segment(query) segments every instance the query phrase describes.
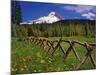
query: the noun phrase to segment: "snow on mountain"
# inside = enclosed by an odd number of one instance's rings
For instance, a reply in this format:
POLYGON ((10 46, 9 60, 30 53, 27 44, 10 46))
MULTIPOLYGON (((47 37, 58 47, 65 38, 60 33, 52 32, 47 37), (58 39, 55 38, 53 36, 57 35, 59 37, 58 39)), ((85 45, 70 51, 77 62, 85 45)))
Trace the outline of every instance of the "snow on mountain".
POLYGON ((35 20, 34 19, 34 23, 38 24, 45 23, 53 23, 61 20, 64 19, 55 12, 50 12, 48 16, 44 16, 39 18, 35 20))
POLYGON ((44 16, 39 18, 35 20, 32 20, 28 22, 20 23, 21 24, 31 24, 35 23, 35 24, 48 23, 52 23, 62 20, 63 18, 55 12, 51 12, 46 16, 44 16))

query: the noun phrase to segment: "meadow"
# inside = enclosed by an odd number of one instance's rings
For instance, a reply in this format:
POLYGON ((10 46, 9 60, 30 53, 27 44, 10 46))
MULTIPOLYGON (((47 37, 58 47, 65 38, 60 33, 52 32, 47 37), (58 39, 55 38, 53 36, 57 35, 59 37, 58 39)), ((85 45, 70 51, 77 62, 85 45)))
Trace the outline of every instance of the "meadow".
MULTIPOLYGON (((74 69, 75 65, 77 65, 79 62, 76 58, 74 54, 73 53, 72 51, 65 60, 63 57, 64 56, 63 54, 58 48, 52 57, 50 53, 46 54, 47 50, 45 47, 45 49, 41 46, 37 45, 33 43, 30 43, 18 40, 18 38, 12 38, 12 54, 11 52, 12 57, 11 64, 12 64, 11 71, 12 75, 16 74, 29 73, 34 73, 49 72, 65 71, 72 71, 77 69, 74 69)), ((63 37, 64 40, 77 40, 84 43, 84 41, 88 43, 95 43, 95 38, 91 38, 91 37, 89 38, 81 36, 74 36, 72 37, 63 37)), ((79 45, 76 45, 75 48, 77 52, 81 59, 85 57, 84 56, 86 52, 85 48, 79 45)), ((79 70, 82 70, 95 69, 92 64, 89 58, 88 59, 84 64, 83 64, 79 70)), ((69 45, 67 44, 63 44, 63 46, 65 49, 69 47, 69 45)), ((95 59, 96 59, 95 50, 92 54, 94 58, 95 59)), ((48 39, 60 39, 57 37, 51 37, 48 39)))

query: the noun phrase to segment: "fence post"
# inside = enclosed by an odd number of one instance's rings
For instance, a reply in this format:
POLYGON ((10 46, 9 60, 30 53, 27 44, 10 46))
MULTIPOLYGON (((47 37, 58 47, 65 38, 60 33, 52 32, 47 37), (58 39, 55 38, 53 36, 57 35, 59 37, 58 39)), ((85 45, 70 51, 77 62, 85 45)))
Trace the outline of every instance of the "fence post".
POLYGON ((84 58, 82 60, 76 67, 76 69, 79 69, 82 64, 84 64, 88 57, 90 57, 92 63, 95 68, 95 62, 91 54, 93 50, 92 47, 89 47, 91 46, 86 43, 84 45, 84 47, 85 47, 87 51, 84 58))

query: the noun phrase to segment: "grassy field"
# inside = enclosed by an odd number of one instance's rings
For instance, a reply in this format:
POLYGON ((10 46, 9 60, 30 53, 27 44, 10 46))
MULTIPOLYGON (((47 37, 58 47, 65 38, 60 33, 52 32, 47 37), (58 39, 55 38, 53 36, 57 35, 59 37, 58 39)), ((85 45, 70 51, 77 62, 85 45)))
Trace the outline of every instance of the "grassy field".
MULTIPOLYGON (((18 41, 18 39, 16 38, 12 38, 12 55, 11 53, 12 57, 11 62, 12 67, 11 69, 12 75, 22 73, 33 73, 48 72, 63 71, 71 71, 75 70, 74 67, 75 65, 79 63, 79 61, 78 61, 72 51, 71 53, 70 53, 67 59, 66 58, 64 62, 63 59, 64 61, 63 54, 58 48, 57 50, 54 55, 55 56, 51 56, 50 52, 49 54, 46 54, 47 50, 48 49, 45 49, 42 47, 35 44, 30 44, 26 42, 22 41, 18 41)), ((71 39, 77 40, 84 43, 85 42, 91 43, 95 43, 95 38, 78 37, 63 37, 63 39, 68 40, 73 40, 71 39)), ((81 59, 85 57, 84 56, 86 52, 85 48, 80 46, 81 45, 75 45, 76 50, 78 53, 81 59)), ((94 68, 89 58, 81 67, 80 70, 93 69, 94 69, 94 68)), ((64 48, 68 48, 69 47, 68 44, 63 44, 63 45, 64 48)), ((48 38, 51 39, 57 39, 57 37, 51 37, 53 38, 48 38)), ((95 59, 95 52, 92 53, 93 55, 95 59)))

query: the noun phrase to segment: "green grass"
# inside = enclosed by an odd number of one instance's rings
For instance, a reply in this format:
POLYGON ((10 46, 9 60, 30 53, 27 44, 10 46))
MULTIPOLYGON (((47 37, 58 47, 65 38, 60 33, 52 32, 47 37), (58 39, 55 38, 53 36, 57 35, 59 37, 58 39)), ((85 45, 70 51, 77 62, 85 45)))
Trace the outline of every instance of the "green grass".
MULTIPOLYGON (((11 56, 12 54, 11 65, 12 65, 11 70, 12 74, 28 73, 34 73, 47 72, 62 71, 70 71, 75 70, 74 67, 75 65, 79 63, 79 61, 78 61, 72 51, 71 53, 70 53, 68 57, 68 59, 67 57, 64 62, 63 59, 64 61, 63 54, 58 48, 54 54, 54 56, 51 56, 50 52, 49 54, 46 54, 47 50, 48 49, 45 49, 42 47, 35 44, 25 43, 27 42, 22 41, 18 41, 18 39, 16 38, 12 38, 12 52, 11 56)), ((63 39, 68 40, 73 40, 71 39, 77 40, 82 42, 95 43, 95 38, 91 38, 79 37, 63 37, 63 39)), ((81 46, 77 45, 76 44, 75 48, 81 59, 83 58, 86 52, 85 48, 81 46)), ((93 69, 94 69, 93 64, 92 66, 91 62, 89 58, 81 67, 80 70, 93 69)), ((63 45, 64 49, 68 48, 68 44, 63 44, 62 47, 63 45)), ((51 37, 53 38, 48 38, 51 39, 59 39, 56 37, 51 37)), ((95 52, 92 53, 93 55, 95 59, 95 52)))

